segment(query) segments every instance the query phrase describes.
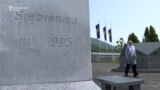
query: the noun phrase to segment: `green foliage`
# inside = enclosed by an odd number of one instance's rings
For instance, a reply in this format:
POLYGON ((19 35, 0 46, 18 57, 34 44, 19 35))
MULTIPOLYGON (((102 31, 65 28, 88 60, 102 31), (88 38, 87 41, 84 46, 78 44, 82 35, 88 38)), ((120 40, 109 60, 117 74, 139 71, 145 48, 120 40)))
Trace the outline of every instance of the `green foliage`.
POLYGON ((138 37, 133 33, 132 33, 130 34, 129 34, 128 38, 128 42, 130 40, 134 43, 139 43, 138 37))
POLYGON ((158 35, 155 31, 155 29, 151 24, 149 28, 147 27, 146 27, 144 35, 144 42, 158 42, 159 41, 158 36, 158 35))
POLYGON ((94 52, 100 52, 100 50, 98 46, 93 44, 91 44, 91 51, 94 52))
POLYGON ((116 42, 118 44, 118 48, 119 48, 121 52, 124 44, 124 40, 125 39, 121 38, 116 42))
POLYGON ((158 36, 155 31, 154 27, 152 26, 150 26, 150 38, 152 42, 158 42, 159 41, 158 36))
POLYGON ((147 28, 146 26, 144 35, 145 39, 143 39, 147 42, 150 42, 150 33, 148 27, 147 28))

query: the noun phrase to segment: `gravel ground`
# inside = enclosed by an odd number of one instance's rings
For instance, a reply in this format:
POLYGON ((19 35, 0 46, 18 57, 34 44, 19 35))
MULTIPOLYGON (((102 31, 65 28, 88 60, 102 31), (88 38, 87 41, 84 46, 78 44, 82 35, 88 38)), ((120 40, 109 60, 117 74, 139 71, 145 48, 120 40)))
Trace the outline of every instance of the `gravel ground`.
MULTIPOLYGON (((93 78, 95 82, 99 85, 99 81, 98 83, 94 78, 96 77, 103 76, 115 75, 119 75, 124 76, 124 73, 122 72, 112 72, 111 69, 118 67, 118 63, 112 62, 96 62, 92 63, 93 67, 92 65, 93 71, 93 78)), ((160 90, 160 73, 138 73, 141 74, 137 77, 142 79, 144 80, 144 84, 141 85, 141 90, 160 90)), ((131 73, 129 73, 129 76, 133 76, 133 74, 131 73)))

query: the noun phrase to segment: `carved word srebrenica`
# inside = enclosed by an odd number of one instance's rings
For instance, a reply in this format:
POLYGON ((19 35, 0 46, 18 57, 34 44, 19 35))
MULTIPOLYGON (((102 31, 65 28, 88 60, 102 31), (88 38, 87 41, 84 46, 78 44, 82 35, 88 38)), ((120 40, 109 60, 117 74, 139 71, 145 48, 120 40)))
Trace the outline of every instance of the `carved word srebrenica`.
POLYGON ((19 11, 21 12, 15 12, 14 15, 13 19, 18 21, 22 21, 26 22, 30 21, 31 22, 47 22, 52 23, 50 22, 54 23, 58 23, 71 24, 77 24, 77 18, 74 18, 69 16, 65 16, 53 15, 41 14, 37 12, 38 13, 27 13, 23 11, 19 11))

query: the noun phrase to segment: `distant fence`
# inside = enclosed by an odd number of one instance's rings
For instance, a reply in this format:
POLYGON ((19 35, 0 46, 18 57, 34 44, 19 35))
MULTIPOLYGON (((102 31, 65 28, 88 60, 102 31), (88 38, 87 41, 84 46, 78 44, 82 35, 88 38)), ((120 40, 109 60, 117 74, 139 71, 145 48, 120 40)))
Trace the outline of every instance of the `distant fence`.
POLYGON ((99 61, 108 61, 117 60, 119 58, 120 54, 121 53, 98 53, 92 52, 92 62, 99 61))

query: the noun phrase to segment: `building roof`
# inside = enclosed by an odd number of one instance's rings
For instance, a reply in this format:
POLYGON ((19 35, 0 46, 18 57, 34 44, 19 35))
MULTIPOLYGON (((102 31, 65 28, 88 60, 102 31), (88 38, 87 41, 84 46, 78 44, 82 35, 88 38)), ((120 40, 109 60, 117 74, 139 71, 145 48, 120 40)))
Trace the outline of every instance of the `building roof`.
POLYGON ((135 43, 134 45, 137 51, 144 53, 146 55, 148 55, 160 48, 160 42, 146 42, 144 43, 135 43))

